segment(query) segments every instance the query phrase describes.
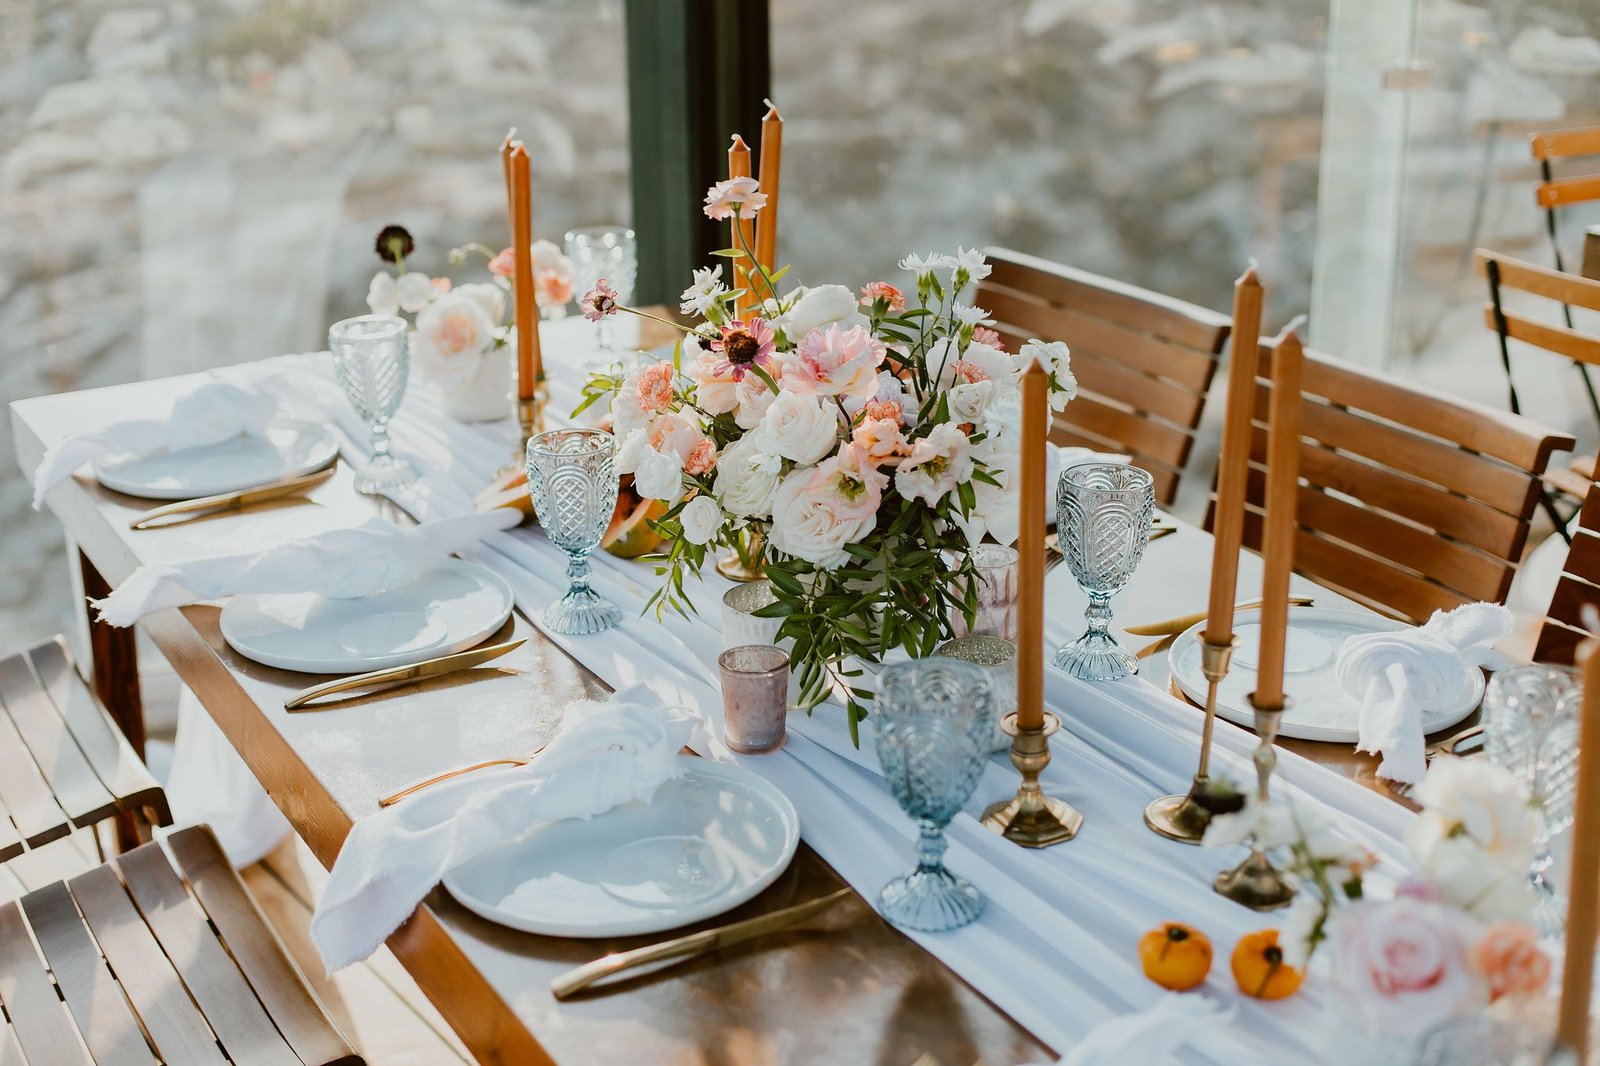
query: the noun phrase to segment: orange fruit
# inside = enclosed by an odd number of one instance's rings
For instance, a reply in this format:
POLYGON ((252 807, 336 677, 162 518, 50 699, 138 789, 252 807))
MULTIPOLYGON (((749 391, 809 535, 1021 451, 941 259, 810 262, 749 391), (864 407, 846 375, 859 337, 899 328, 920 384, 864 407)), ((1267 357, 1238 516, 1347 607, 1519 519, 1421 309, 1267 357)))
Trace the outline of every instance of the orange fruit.
POLYGON ((662 546, 664 540, 647 524, 652 520, 660 520, 670 508, 665 501, 639 498, 630 492, 620 495, 612 520, 602 539, 602 547, 611 554, 620 558, 635 559, 654 552, 662 546))
POLYGON ((1139 943, 1139 954, 1145 975, 1159 985, 1170 990, 1181 991, 1192 989, 1204 981, 1211 967, 1213 954, 1211 942, 1205 934, 1192 926, 1176 922, 1168 922, 1144 934, 1139 943))
POLYGON ((1292 995, 1300 988, 1304 973, 1284 962, 1282 948, 1278 945, 1278 929, 1264 929, 1246 935, 1237 942, 1231 957, 1231 970, 1240 990, 1247 995, 1264 1000, 1280 1000, 1292 995))

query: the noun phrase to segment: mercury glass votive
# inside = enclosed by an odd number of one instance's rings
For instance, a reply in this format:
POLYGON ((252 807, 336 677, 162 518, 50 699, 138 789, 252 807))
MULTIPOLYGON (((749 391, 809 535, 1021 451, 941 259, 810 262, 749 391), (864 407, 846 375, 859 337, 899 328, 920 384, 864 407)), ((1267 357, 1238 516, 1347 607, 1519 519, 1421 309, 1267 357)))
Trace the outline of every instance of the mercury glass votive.
MULTIPOLYGON (((762 579, 736 584, 724 594, 721 620, 723 649, 752 644, 772 644, 790 652, 793 642, 787 638, 780 640, 777 635, 784 619, 759 617, 753 613, 777 601, 778 597, 770 581, 762 579)), ((798 706, 800 694, 798 678, 791 669, 789 681, 788 701, 791 708, 798 706)))
POLYGON ((951 612, 952 634, 958 638, 969 636, 991 636, 1015 642, 1017 625, 1018 553, 1014 548, 996 544, 980 544, 969 552, 976 575, 977 610, 971 627, 967 625, 964 611, 959 608, 951 612))
POLYGON ((729 648, 719 656, 723 698, 726 742, 731 749, 745 754, 757 754, 775 750, 784 744, 786 737, 786 716, 788 710, 789 656, 782 648, 769 644, 747 644, 729 648))
POLYGON ((1017 698, 1017 678, 1016 647, 1010 640, 995 636, 974 635, 959 637, 940 645, 934 655, 966 661, 983 669, 989 681, 992 697, 993 738, 991 749, 996 752, 1011 750, 1012 738, 999 726, 1005 716, 1015 711, 1017 698))

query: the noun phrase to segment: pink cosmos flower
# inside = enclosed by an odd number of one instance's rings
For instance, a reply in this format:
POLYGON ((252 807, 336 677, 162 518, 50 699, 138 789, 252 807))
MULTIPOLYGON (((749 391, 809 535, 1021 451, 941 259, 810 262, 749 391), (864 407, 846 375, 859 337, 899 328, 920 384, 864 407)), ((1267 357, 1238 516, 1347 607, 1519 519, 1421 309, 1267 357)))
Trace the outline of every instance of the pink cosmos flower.
POLYGON ((972 338, 973 342, 986 345, 1004 353, 1005 346, 1000 334, 992 328, 979 326, 974 328, 972 338))
POLYGON ((854 429, 851 440, 852 444, 862 449, 875 465, 895 467, 911 453, 911 446, 902 434, 898 416, 891 418, 865 417, 854 429))
POLYGON ((753 365, 770 370, 776 348, 775 334, 768 322, 760 317, 752 317, 745 320, 736 320, 723 326, 719 337, 710 342, 711 350, 722 356, 722 360, 710 369, 717 376, 730 372, 735 381, 742 381, 748 368, 753 365))
POLYGON ((886 303, 888 312, 894 313, 905 310, 904 296, 898 288, 888 282, 874 281, 861 288, 861 298, 859 302, 862 306, 872 306, 876 300, 883 299, 886 303))
POLYGON ((786 387, 798 392, 820 395, 867 397, 876 393, 878 386, 878 367, 884 362, 886 347, 861 326, 842 327, 834 324, 813 329, 802 338, 796 350, 786 357, 784 377, 786 387))
POLYGON ((1471 951, 1472 963, 1488 983, 1491 1001, 1506 995, 1519 996, 1538 994, 1546 988, 1551 972, 1551 960, 1540 946, 1538 936, 1532 928, 1523 923, 1503 921, 1492 924, 1471 951))
POLYGON ((737 211, 740 218, 751 219, 766 205, 767 195, 759 191, 759 183, 752 177, 736 177, 715 183, 709 190, 705 198, 704 213, 713 220, 725 220, 737 211))
POLYGON ((699 476, 710 472, 714 469, 716 462, 716 451, 714 443, 707 437, 699 441, 691 451, 684 464, 684 471, 690 475, 699 476))
POLYGON ((640 407, 646 411, 663 412, 668 410, 676 396, 673 380, 673 368, 670 362, 663 361, 646 368, 638 379, 637 386, 640 407))
POLYGON ((607 283, 606 279, 602 278, 597 280, 594 288, 587 292, 580 303, 585 318, 592 322, 599 322, 604 318, 617 313, 619 306, 619 293, 607 283))
POLYGON ((571 277, 560 270, 549 269, 535 272, 535 282, 536 302, 542 307, 559 307, 568 303, 572 298, 574 289, 571 277))
POLYGON ((515 256, 513 247, 507 247, 493 257, 488 264, 488 269, 491 274, 509 279, 515 276, 515 256))

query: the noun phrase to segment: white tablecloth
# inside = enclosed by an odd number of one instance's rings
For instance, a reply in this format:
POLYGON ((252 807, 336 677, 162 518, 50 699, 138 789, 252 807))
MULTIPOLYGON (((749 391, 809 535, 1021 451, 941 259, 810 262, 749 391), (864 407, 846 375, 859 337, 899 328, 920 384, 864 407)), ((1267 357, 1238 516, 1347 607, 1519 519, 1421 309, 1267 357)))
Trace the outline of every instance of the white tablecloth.
MULTIPOLYGON (((1142 824, 1141 809, 1154 796, 1186 788, 1195 768, 1200 714, 1143 678, 1093 685, 1046 668, 1046 702, 1063 720, 1044 785, 1085 814, 1084 828, 1073 842, 1040 851, 1018 848, 984 829, 974 817, 986 804, 1015 791, 1016 775, 1003 755, 994 756, 966 810, 951 826, 948 865, 977 884, 989 903, 979 922, 955 932, 911 935, 985 995, 1059 1052, 1107 1017, 1149 1007, 1161 992, 1140 973, 1135 946, 1142 932, 1166 919, 1187 921, 1209 932, 1217 948, 1217 963, 1203 992, 1241 1005, 1235 1023, 1208 1037, 1192 1060, 1236 1065, 1314 1061, 1319 994, 1314 981, 1294 1000, 1270 1004, 1247 1000, 1236 992, 1226 962, 1238 935, 1276 922, 1216 896, 1209 886, 1214 874, 1243 855, 1180 845, 1155 836, 1142 824)), ((739 760, 783 789, 801 813, 803 838, 867 899, 913 862, 914 827, 893 801, 878 771, 868 727, 858 751, 850 743, 841 707, 791 716, 789 742, 781 752, 739 760)), ((647 682, 667 700, 697 704, 721 721, 717 669, 720 598, 728 584, 714 573, 692 592, 700 618, 661 620, 639 613, 656 580, 650 566, 596 554, 595 587, 623 606, 624 623, 602 635, 551 638, 610 685, 647 682)), ((417 465, 423 477, 395 500, 422 520, 461 513, 507 458, 515 430, 510 421, 464 426, 438 414, 436 393, 415 383, 392 427, 396 450, 417 465)), ((1399 839, 1409 815, 1399 806, 1320 766, 1285 752, 1280 758, 1275 794, 1332 808, 1349 833, 1377 851, 1393 871, 1404 861, 1399 839)), ((565 558, 537 529, 525 527, 492 537, 464 556, 492 567, 512 584, 521 610, 533 618, 565 589, 565 558)), ((544 348, 554 386, 553 423, 573 407, 588 325, 580 320, 546 325, 544 348)), ((1162 572, 1159 540, 1145 563, 1171 614, 1203 608, 1206 573, 1190 564, 1162 572)), ((1061 567, 1050 579, 1047 642, 1062 644, 1081 630, 1081 601, 1061 567)), ((1253 735, 1219 721, 1213 771, 1251 782, 1253 735)), ((359 462, 366 435, 353 414, 342 427, 351 440, 349 457, 359 462)))

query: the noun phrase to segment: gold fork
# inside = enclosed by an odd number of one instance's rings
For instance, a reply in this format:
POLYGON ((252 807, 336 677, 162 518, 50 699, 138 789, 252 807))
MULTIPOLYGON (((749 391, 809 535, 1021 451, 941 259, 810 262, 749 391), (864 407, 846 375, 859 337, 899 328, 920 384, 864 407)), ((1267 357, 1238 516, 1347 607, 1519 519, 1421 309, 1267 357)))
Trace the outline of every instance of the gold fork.
POLYGON ((390 795, 380 798, 379 803, 380 808, 386 808, 413 794, 450 779, 483 769, 501 765, 523 766, 529 763, 547 747, 549 739, 540 744, 525 757, 505 757, 487 760, 449 770, 414 783, 390 795))

